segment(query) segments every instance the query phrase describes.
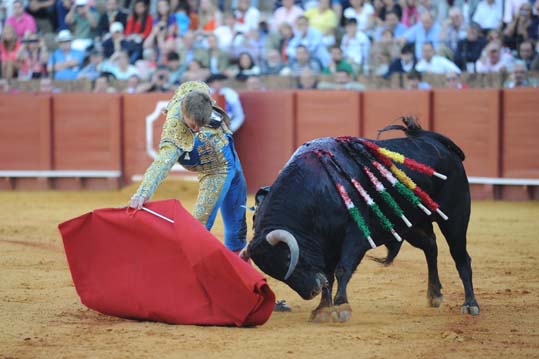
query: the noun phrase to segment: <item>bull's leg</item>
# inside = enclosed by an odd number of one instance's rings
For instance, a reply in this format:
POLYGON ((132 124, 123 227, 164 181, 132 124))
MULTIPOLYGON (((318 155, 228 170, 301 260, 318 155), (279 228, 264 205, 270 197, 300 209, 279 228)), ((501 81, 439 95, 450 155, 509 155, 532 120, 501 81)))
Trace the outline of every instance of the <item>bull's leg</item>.
POLYGON ((438 307, 441 305, 443 298, 441 291, 442 286, 439 279, 437 262, 438 250, 432 224, 429 222, 422 225, 414 229, 408 234, 406 236, 406 240, 415 247, 423 250, 427 262, 428 270, 428 281, 427 296, 428 304, 432 307, 438 307))
POLYGON ((328 286, 322 290, 321 301, 317 308, 312 311, 310 319, 311 322, 320 323, 331 321, 330 320, 332 316, 331 312, 333 311, 332 294, 332 290, 334 282, 334 272, 330 273, 326 273, 326 277, 328 280, 328 286))
POLYGON ((479 314, 480 310, 474 294, 472 279, 471 259, 466 248, 467 239, 466 235, 469 217, 469 212, 464 211, 463 213, 456 214, 447 221, 439 221, 439 226, 448 243, 451 255, 454 260, 460 277, 463 283, 465 294, 465 301, 461 308, 463 313, 475 315, 479 314))
POLYGON ((369 247, 365 240, 358 240, 359 236, 354 237, 356 238, 345 240, 342 248, 340 260, 336 268, 336 278, 338 283, 337 292, 334 299, 335 309, 333 320, 337 322, 347 322, 351 317, 351 308, 348 303, 347 292, 347 285, 353 273, 363 258, 369 247))

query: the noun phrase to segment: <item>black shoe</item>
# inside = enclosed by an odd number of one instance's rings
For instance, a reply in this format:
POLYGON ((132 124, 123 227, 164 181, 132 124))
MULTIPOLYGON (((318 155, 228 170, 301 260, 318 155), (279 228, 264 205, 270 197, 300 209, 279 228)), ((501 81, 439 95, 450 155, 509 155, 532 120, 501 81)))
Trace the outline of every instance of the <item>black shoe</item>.
POLYGON ((287 305, 285 300, 278 300, 280 301, 276 301, 274 308, 274 312, 289 312, 291 311, 291 307, 288 304, 287 305))

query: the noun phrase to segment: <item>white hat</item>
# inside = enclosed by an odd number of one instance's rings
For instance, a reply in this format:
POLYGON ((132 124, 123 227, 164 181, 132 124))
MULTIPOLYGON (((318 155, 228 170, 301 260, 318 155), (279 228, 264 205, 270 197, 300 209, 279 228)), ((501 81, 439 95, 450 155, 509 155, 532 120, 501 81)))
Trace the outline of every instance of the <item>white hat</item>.
POLYGON ((56 38, 56 41, 59 42, 64 42, 71 41, 73 38, 71 34, 70 30, 64 29, 59 32, 56 38))
POLYGON ((84 6, 88 4, 88 0, 76 0, 75 3, 76 6, 84 6))
POLYGON ((113 22, 110 26, 109 31, 110 29, 110 33, 121 32, 123 33, 124 29, 124 27, 122 23, 120 22, 113 22))

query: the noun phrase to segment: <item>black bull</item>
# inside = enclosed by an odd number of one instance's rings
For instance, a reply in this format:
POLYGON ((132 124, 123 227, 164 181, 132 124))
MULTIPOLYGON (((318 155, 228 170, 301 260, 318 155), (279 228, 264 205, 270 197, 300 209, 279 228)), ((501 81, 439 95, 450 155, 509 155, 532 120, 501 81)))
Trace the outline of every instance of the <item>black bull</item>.
POLYGON ((311 321, 347 321, 351 314, 346 289, 351 276, 371 246, 350 215, 335 187, 336 174, 316 155, 321 151, 334 154, 335 159, 348 175, 339 174, 346 189, 371 231, 371 238, 379 245, 386 245, 388 249, 387 264, 391 263, 399 251, 401 245, 387 230, 383 229, 373 213, 350 184, 351 176, 359 181, 395 226, 395 230, 412 245, 424 251, 428 267, 428 281, 427 296, 430 307, 438 307, 442 301, 441 285, 438 274, 437 259, 438 250, 432 223, 437 223, 448 244, 464 287, 465 299, 462 309, 463 313, 479 314, 479 307, 473 291, 471 260, 466 248, 467 230, 470 214, 470 197, 468 181, 463 165, 464 154, 451 140, 437 133, 422 130, 414 121, 406 120, 406 126, 391 126, 405 131, 407 137, 373 142, 429 166, 449 177, 444 180, 409 170, 402 166, 398 166, 437 203, 449 219, 445 220, 435 213, 428 216, 393 190, 388 182, 384 182, 385 186, 399 204, 413 225, 409 229, 400 218, 393 214, 376 193, 360 164, 370 166, 369 156, 356 156, 357 161, 351 158, 352 154, 338 138, 322 138, 307 143, 300 147, 282 170, 271 188, 261 189, 257 196, 258 205, 255 215, 253 240, 249 243, 246 253, 265 273, 286 283, 304 299, 312 299, 322 291, 321 303, 312 313, 311 321), (339 285, 333 301, 331 296, 335 277, 339 285))

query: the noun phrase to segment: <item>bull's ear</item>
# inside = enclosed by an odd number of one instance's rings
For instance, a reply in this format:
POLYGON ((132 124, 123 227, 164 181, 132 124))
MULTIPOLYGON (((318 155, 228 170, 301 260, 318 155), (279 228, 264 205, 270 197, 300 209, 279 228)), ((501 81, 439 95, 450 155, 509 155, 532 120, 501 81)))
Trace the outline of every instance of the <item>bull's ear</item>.
POLYGON ((261 187, 257 192, 255 196, 255 206, 257 207, 259 206, 270 191, 271 187, 269 186, 265 186, 267 187, 261 187))

